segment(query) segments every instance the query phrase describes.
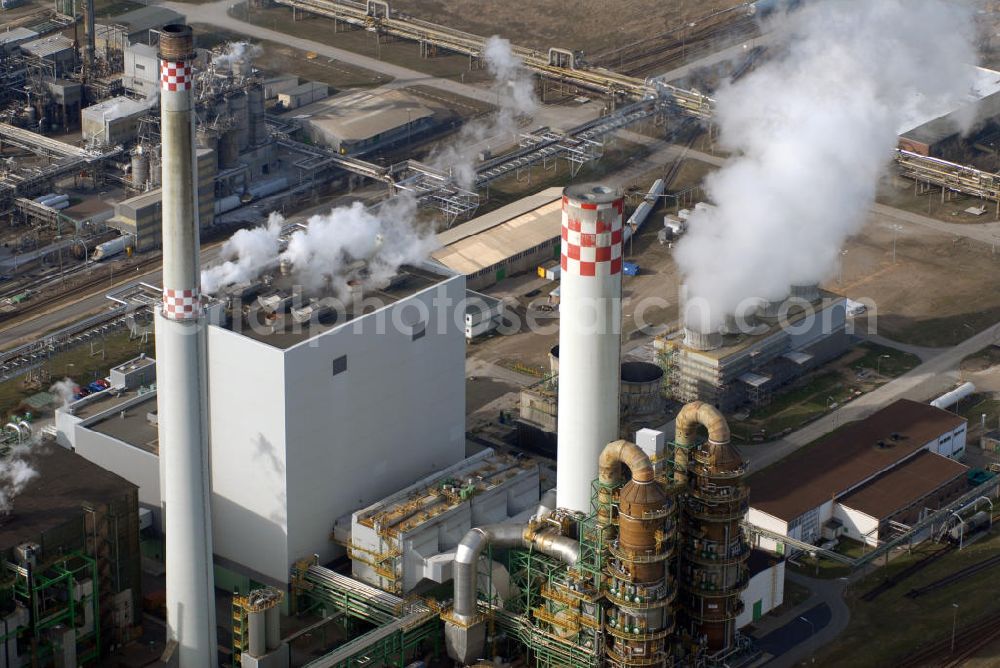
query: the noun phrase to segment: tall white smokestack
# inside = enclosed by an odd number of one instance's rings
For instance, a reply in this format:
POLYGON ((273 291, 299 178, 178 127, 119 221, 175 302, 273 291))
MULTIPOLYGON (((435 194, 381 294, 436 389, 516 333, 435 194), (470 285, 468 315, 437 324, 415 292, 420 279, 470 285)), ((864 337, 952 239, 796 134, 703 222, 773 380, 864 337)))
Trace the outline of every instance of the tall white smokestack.
POLYGON ((569 186, 564 190, 562 216, 558 418, 557 506, 586 513, 590 511, 591 483, 597 478, 599 455, 605 446, 618 438, 619 406, 623 202, 621 194, 612 188, 591 184, 569 186))
POLYGON ((184 25, 165 26, 160 36, 162 171, 163 296, 156 320, 156 332, 160 450, 164 484, 168 641, 176 641, 174 660, 184 668, 211 668, 217 665, 217 644, 208 479, 209 475, 206 414, 206 344, 199 282, 200 268, 194 144, 193 75, 194 44, 191 27, 184 25))

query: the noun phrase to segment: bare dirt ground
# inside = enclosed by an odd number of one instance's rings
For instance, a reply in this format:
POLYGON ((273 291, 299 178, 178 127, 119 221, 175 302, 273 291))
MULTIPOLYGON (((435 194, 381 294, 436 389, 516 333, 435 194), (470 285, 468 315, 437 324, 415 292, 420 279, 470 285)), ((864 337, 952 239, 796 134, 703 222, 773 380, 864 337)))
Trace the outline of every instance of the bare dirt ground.
POLYGON ((529 3, 507 2, 483 2, 479 0, 392 0, 392 8, 419 18, 480 35, 499 34, 520 45, 541 49, 556 46, 593 53, 599 50, 623 45, 627 42, 659 34, 685 24, 692 19, 739 4, 733 0, 616 0, 610 3, 605 0, 534 0, 529 3))
POLYGON ((893 231, 890 222, 877 214, 860 234, 848 241, 843 259, 842 285, 837 275, 826 286, 855 300, 871 298, 877 306, 877 329, 879 334, 901 342, 926 346, 944 346, 953 345, 1000 320, 1000 255, 994 255, 988 244, 911 225, 896 233, 896 264, 892 262, 893 231))

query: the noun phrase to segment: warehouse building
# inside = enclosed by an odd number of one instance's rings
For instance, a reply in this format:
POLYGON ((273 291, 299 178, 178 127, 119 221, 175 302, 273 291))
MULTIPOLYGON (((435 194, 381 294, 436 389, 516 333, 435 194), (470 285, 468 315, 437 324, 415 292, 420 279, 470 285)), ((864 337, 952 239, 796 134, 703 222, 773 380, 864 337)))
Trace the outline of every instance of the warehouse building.
MULTIPOLYGON (((329 88, 326 84, 319 82, 306 82, 276 93, 277 100, 285 110, 294 110, 314 103, 329 96, 329 88)), ((299 114, 308 114, 310 110, 303 110, 299 114)))
POLYGON ((83 140, 104 145, 116 145, 132 143, 137 139, 139 128, 139 119, 149 111, 152 100, 140 101, 119 95, 83 109, 81 118, 83 140))
POLYGON ((5 565, 0 610, 7 632, 0 641, 1 665, 89 665, 115 647, 138 637, 141 620, 141 592, 138 506, 136 485, 61 447, 40 447, 25 460, 38 474, 13 500, 13 509, 0 525, 0 549, 5 565), (54 654, 58 662, 47 663, 54 654))
POLYGON ((562 188, 554 187, 526 197, 438 234, 438 241, 442 247, 433 254, 433 258, 455 272, 465 275, 469 289, 480 290, 521 272, 534 271, 540 264, 559 258, 560 249, 562 188))
MULTIPOLYGON (((750 477, 750 508, 746 519, 752 524, 775 533, 809 543, 844 536, 875 546, 890 528, 890 523, 909 524, 919 519, 926 508, 937 509, 944 506, 964 488, 967 467, 955 460, 964 454, 967 424, 964 418, 929 405, 902 398, 863 420, 853 423, 826 437, 814 445, 750 477)), ((768 538, 760 538, 760 547, 774 551, 783 551, 783 545, 768 538)))
POLYGON ((180 25, 186 23, 185 16, 176 12, 162 7, 145 6, 98 23, 95 30, 97 48, 124 51, 129 45, 139 43, 153 45, 157 43, 157 31, 167 25, 180 25))
MULTIPOLYGON (((465 296, 464 279, 428 267, 403 267, 390 286, 372 290, 340 320, 335 313, 296 322, 303 309, 263 310, 256 300, 264 284, 240 287, 250 314, 244 318, 242 300, 232 303, 229 321, 208 327, 208 382, 227 389, 210 395, 213 530, 218 582, 245 587, 247 579, 279 585, 287 584, 292 562, 316 553, 325 563, 343 552, 330 538, 336 521, 462 459, 465 453, 465 342, 460 315, 454 312, 465 296)), ((91 459, 140 485, 139 499, 156 513, 156 525, 160 523, 161 494, 155 394, 150 393, 150 371, 127 390, 94 394, 57 412, 60 439, 91 459)), ((291 295, 291 277, 271 283, 267 296, 291 295)), ((112 385, 126 384, 112 373, 112 385)))
POLYGON ((969 129, 973 137, 983 126, 1000 118, 1000 72, 981 67, 974 67, 974 81, 965 98, 941 105, 912 105, 899 131, 898 148, 925 156, 930 156, 967 165, 972 155, 969 129))
POLYGON ((12 53, 20 45, 34 40, 39 37, 38 33, 25 27, 16 27, 0 31, 0 55, 6 56, 12 53))
POLYGON ((60 78, 69 75, 72 71, 76 62, 76 52, 72 40, 62 34, 54 34, 31 41, 22 43, 19 48, 26 55, 50 62, 54 65, 54 76, 60 78))
POLYGON ((344 93, 312 103, 296 102, 296 90, 277 95, 287 108, 296 110, 283 115, 285 119, 297 123, 312 141, 327 146, 345 155, 361 155, 414 141, 439 127, 445 117, 420 102, 416 97, 400 90, 363 90, 344 93))

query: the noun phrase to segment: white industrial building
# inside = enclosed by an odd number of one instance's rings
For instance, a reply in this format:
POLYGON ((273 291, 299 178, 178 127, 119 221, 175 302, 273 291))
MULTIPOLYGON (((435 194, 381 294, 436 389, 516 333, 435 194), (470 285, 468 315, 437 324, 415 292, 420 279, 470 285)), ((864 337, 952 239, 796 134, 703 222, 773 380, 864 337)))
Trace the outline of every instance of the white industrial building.
MULTIPOLYGON (((875 546, 890 523, 910 524, 918 520, 926 508, 936 509, 944 506, 965 488, 966 466, 956 461, 965 452, 966 420, 950 412, 915 401, 900 399, 863 420, 853 423, 830 435, 803 453, 798 453, 749 478, 750 506, 747 518, 751 524, 772 533, 810 543, 845 536, 875 546)), ((785 546, 773 537, 761 536, 759 547, 781 553, 785 546)))
POLYGON ((749 571, 749 580, 746 588, 741 593, 743 607, 736 619, 736 628, 742 628, 757 621, 783 603, 785 579, 785 559, 777 557, 763 550, 753 549, 747 563, 749 571))
POLYGON ((424 583, 443 583, 451 580, 456 548, 466 533, 474 527, 502 523, 513 519, 526 520, 538 507, 540 484, 539 468, 536 461, 496 453, 491 449, 487 449, 461 462, 434 474, 380 501, 354 513, 348 520, 338 523, 337 538, 350 546, 353 577, 388 591, 406 595, 424 583))
MULTIPOLYGON (((216 564, 242 577, 278 584, 288 583, 290 565, 296 560, 317 553, 324 562, 342 551, 331 540, 335 520, 462 460, 465 452, 464 337, 461 314, 453 313, 464 297, 464 278, 431 267, 404 267, 391 286, 365 296, 379 299, 383 305, 332 323, 321 319, 300 327, 250 326, 241 321, 208 327, 208 372, 211 444, 213 535, 216 564)), ((59 411, 60 440, 89 459, 140 485, 140 501, 159 512, 159 462, 154 396, 133 388, 116 398, 108 391, 59 411)))

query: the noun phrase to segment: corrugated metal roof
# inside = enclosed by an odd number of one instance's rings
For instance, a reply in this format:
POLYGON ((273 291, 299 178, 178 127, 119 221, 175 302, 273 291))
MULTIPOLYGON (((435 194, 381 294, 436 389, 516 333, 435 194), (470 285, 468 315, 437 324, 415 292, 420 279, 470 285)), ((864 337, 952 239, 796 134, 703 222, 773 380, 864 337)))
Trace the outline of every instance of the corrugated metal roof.
MULTIPOLYGON (((290 112, 286 117, 305 121, 340 140, 355 141, 367 139, 405 126, 421 119, 433 117, 434 111, 423 105, 415 98, 401 91, 381 91, 377 93, 366 91, 339 95, 309 104, 290 112)), ((280 94, 293 97, 308 84, 304 84, 295 90, 280 94)))
POLYGON ((37 32, 24 27, 18 27, 0 32, 0 44, 6 44, 32 40, 38 37, 37 32))
POLYGON ((27 53, 42 58, 73 48, 73 43, 69 38, 62 35, 51 35, 46 37, 22 44, 20 48, 27 53))
MULTIPOLYGON (((561 228, 561 189, 554 188, 547 191, 547 202, 528 211, 489 226, 479 232, 464 236, 433 254, 434 258, 454 271, 468 275, 503 262, 519 253, 535 248, 545 242, 559 237, 561 228)), ((471 221, 465 225, 473 225, 477 221, 471 221)), ((439 241, 448 234, 439 235, 439 241)))

